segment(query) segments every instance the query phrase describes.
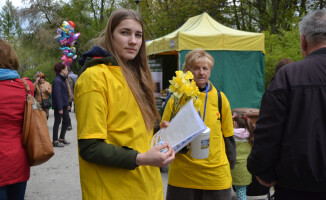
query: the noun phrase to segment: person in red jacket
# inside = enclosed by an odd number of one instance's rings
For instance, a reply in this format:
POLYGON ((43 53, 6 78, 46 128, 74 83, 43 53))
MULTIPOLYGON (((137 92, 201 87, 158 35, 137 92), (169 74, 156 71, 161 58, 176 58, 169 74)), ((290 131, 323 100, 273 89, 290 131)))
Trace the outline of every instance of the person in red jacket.
MULTIPOLYGON (((23 122, 26 93, 25 87, 17 71, 19 66, 18 58, 14 50, 7 41, 0 39, 0 120, 0 199, 3 200, 11 199, 20 200, 24 200, 27 181, 30 176, 30 167, 27 159, 27 155, 22 143, 23 122)), ((34 89, 32 82, 28 79, 25 78, 27 81, 31 90, 31 94, 33 95, 34 89)))

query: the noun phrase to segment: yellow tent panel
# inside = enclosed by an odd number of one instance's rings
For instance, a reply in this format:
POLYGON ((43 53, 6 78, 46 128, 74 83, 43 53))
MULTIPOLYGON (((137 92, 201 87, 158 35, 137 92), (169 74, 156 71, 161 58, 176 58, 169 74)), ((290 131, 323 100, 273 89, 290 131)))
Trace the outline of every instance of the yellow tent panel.
POLYGON ((219 50, 242 51, 264 51, 264 34, 260 33, 255 33, 236 30, 225 26, 219 23, 212 18, 206 13, 189 18, 180 28, 169 34, 165 36, 146 42, 147 50, 148 55, 164 52, 186 50, 192 50, 196 48, 201 48, 207 50, 219 50))

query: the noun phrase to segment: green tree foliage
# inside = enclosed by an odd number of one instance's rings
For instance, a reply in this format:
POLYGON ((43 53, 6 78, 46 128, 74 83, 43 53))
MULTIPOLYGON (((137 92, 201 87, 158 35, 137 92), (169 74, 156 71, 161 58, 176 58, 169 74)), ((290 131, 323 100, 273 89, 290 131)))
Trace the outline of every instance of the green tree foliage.
POLYGON ((26 33, 22 35, 22 40, 19 48, 16 49, 20 62, 20 74, 29 78, 32 79, 36 72, 39 71, 44 72, 47 78, 47 81, 52 82, 55 75, 53 69, 53 67, 56 62, 60 62, 61 54, 58 48, 58 44, 54 38, 56 29, 55 27, 48 27, 52 24, 48 24, 40 27, 38 31, 34 33, 26 33))
POLYGON ((325 9, 326 7, 326 0, 300 0, 305 3, 303 4, 306 6, 306 10, 312 10, 321 9, 325 9))
POLYGON ((29 6, 25 7, 20 10, 21 16, 28 24, 27 30, 31 32, 35 32, 36 31, 44 24, 49 24, 53 23, 53 20, 57 17, 56 13, 60 10, 62 5, 59 3, 55 1, 51 0, 22 0, 23 2, 28 4, 29 6))
POLYGON ((4 6, 2 8, 0 14, 0 37, 1 37, 6 40, 11 41, 11 40, 20 36, 22 32, 21 25, 20 27, 17 11, 10 0, 6 0, 6 2, 4 6))
POLYGON ((304 9, 300 10, 301 6, 306 9, 306 5, 298 3, 298 0, 236 0, 232 0, 232 4, 231 9, 232 9, 231 16, 235 19, 234 21, 237 29, 245 30, 250 31, 268 31, 272 33, 277 33, 280 29, 290 31, 293 27, 293 21, 297 19, 297 15, 305 11, 304 9))
MULTIPOLYGON (((266 86, 274 74, 275 65, 282 58, 286 57, 295 61, 301 59, 299 35, 297 26, 299 19, 311 10, 325 8, 326 0, 200 0, 142 0, 139 4, 139 12, 143 19, 146 39, 151 40, 166 35, 179 28, 189 18, 206 12, 221 24, 240 30, 265 33, 266 61, 266 86)), ((20 59, 20 74, 32 78, 37 71, 45 72, 47 77, 50 81, 54 78, 53 66, 56 62, 60 62, 61 55, 60 46, 55 37, 57 28, 65 21, 72 21, 76 24, 75 31, 81 34, 76 45, 78 59, 84 51, 89 51, 94 42, 93 38, 99 37, 101 32, 105 27, 108 18, 115 9, 121 7, 136 9, 136 4, 134 0, 70 0, 66 1, 60 0, 21 0, 26 4, 24 8, 18 9, 13 7, 10 0, 6 0, 6 4, 2 8, 0 14, 0 36, 6 39, 12 36, 11 41, 20 59), (20 32, 18 15, 25 26, 23 32, 20 32)), ((77 74, 81 67, 75 60, 70 67, 77 74)))
POLYGON ((58 28, 63 21, 73 21, 75 24, 75 32, 79 32, 81 34, 78 40, 79 45, 77 49, 78 53, 84 52, 90 49, 92 45, 91 40, 99 36, 101 31, 104 30, 108 18, 111 14, 117 7, 114 0, 110 1, 98 0, 99 1, 93 0, 92 1, 86 0, 73 0, 69 3, 65 3, 62 7, 57 13, 58 17, 55 23, 58 28))
MULTIPOLYGON (((220 22, 226 24, 231 25, 232 18, 225 17, 229 10, 229 0, 142 0, 139 4, 139 12, 143 19, 146 38, 150 40, 170 33, 178 28, 185 23, 188 18, 207 12, 207 13, 220 22)), ((120 7, 136 9, 136 4, 134 0, 125 0, 118 4, 120 7)))
POLYGON ((20 60, 21 60, 19 73, 32 79, 37 71, 42 71, 47 76, 47 80, 51 83, 55 75, 53 68, 54 64, 61 61, 60 59, 62 55, 60 49, 60 43, 54 38, 56 35, 57 29, 62 25, 63 21, 73 21, 75 24, 75 33, 79 32, 81 34, 75 45, 78 57, 70 66, 70 70, 71 70, 78 74, 80 67, 77 62, 83 52, 87 51, 91 48, 92 44, 91 40, 99 36, 100 32, 105 28, 107 18, 116 7, 115 1, 95 0, 90 1, 86 0, 73 0, 67 3, 47 0, 25 0, 30 5, 20 11, 22 17, 27 20, 29 25, 21 37, 21 42, 19 48, 16 48, 17 53, 20 60))
MULTIPOLYGON (((142 0, 139 4, 139 12, 143 19, 144 23, 146 39, 154 39, 163 36, 172 32, 178 28, 185 23, 188 18, 198 15, 203 14, 201 13, 206 12, 221 23, 229 25, 231 24, 232 19, 225 17, 229 11, 229 4, 228 0, 163 0, 142 0)), ((134 0, 125 0, 119 6, 136 9, 136 4, 134 0)))
MULTIPOLYGON (((75 24, 75 33, 79 32, 80 36, 77 41, 79 42, 75 45, 77 53, 79 59, 83 52, 90 50, 94 43, 93 39, 99 37, 102 30, 104 30, 108 18, 111 14, 117 7, 117 4, 115 0, 73 0, 68 3, 65 3, 57 13, 57 17, 55 21, 56 27, 59 27, 63 21, 73 21, 75 24)), ((70 64, 70 70, 74 71, 75 73, 79 73, 81 66, 80 67, 76 59, 71 66, 70 64)), ((59 49, 59 44, 57 44, 57 48, 59 49)))
POLYGON ((297 27, 293 31, 286 31, 280 30, 279 34, 272 34, 268 32, 264 32, 265 36, 265 48, 266 52, 265 59, 265 87, 267 87, 275 73, 275 69, 276 65, 281 59, 286 58, 290 59, 293 61, 297 61, 302 60, 302 57, 300 45, 300 35, 297 27))

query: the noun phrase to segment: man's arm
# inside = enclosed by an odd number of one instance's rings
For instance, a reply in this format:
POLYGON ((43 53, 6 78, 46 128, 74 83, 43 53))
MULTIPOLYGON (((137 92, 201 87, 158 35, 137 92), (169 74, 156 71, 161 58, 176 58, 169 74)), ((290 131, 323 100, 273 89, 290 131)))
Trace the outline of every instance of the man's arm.
POLYGON ((286 123, 288 108, 288 94, 286 89, 282 89, 272 90, 273 86, 267 90, 263 96, 261 104, 260 112, 258 120, 256 124, 256 128, 254 132, 254 144, 250 154, 247 161, 247 167, 250 173, 258 177, 264 182, 271 183, 277 180, 275 169, 277 162, 280 157, 281 151, 282 137, 283 133, 286 123))
POLYGON ((230 164, 230 169, 234 169, 236 161, 236 143, 234 137, 235 136, 230 136, 232 137, 224 137, 226 152, 227 157, 230 164))

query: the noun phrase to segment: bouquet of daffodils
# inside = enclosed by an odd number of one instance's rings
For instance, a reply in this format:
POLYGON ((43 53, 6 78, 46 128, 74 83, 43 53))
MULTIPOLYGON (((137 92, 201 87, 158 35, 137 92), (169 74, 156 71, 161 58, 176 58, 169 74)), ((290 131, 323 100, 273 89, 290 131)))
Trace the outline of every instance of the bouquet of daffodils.
POLYGON ((182 106, 186 103, 191 99, 193 99, 194 105, 194 106, 198 111, 199 109, 201 104, 201 100, 197 98, 200 92, 194 81, 191 81, 194 77, 192 73, 188 70, 185 74, 181 71, 176 71, 176 76, 174 76, 172 80, 169 81, 171 84, 169 88, 169 92, 173 93, 172 98, 173 96, 173 105, 171 115, 171 119, 175 116, 182 106))

